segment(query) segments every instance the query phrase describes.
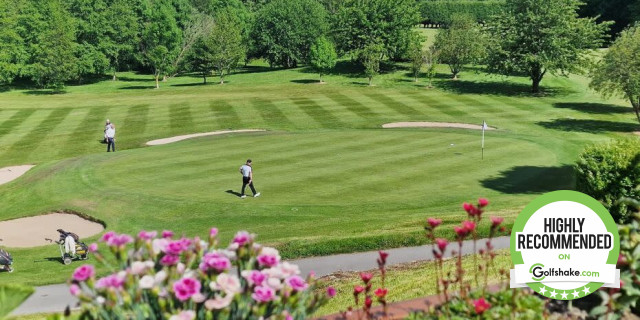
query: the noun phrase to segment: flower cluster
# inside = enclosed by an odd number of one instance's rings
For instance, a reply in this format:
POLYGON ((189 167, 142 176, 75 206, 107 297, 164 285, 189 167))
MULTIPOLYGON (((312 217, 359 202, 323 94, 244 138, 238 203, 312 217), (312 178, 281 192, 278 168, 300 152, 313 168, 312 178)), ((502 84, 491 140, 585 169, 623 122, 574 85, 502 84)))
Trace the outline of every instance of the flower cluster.
MULTIPOLYGON (((360 272, 360 278, 363 285, 355 285, 353 292, 356 307, 360 306, 360 296, 362 295, 364 298, 361 311, 356 311, 359 320, 363 316, 369 319, 373 319, 372 306, 374 301, 374 297, 383 308, 383 313, 386 318, 387 312, 387 298, 388 290, 385 286, 387 258, 389 254, 383 251, 379 251, 378 254, 377 262, 381 277, 381 287, 374 290, 372 296, 372 284, 373 274, 368 272, 360 272)), ((349 310, 343 313, 343 318, 352 318, 349 316, 353 315, 353 308, 349 308, 349 310)))
POLYGON ((100 239, 115 256, 118 266, 113 268, 94 243, 90 247, 97 260, 109 267, 112 272, 98 279, 93 265, 83 265, 75 270, 70 281, 70 293, 80 299, 84 316, 94 319, 117 319, 140 318, 171 319, 304 319, 335 295, 335 289, 330 287, 326 293, 314 293, 315 281, 313 275, 303 278, 298 267, 287 262, 283 262, 277 250, 254 242, 254 235, 244 231, 238 232, 227 247, 218 246, 218 229, 212 228, 207 242, 197 238, 174 238, 174 232, 164 230, 159 238, 157 232, 141 231, 135 239, 128 235, 108 232, 100 239))

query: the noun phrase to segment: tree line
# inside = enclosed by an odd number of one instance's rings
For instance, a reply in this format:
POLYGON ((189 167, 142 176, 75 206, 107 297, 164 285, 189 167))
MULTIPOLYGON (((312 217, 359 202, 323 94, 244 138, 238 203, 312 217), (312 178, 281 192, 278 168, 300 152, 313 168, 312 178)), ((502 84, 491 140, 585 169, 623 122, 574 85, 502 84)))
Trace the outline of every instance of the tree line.
POLYGON ((366 61, 375 55, 377 61, 386 58, 397 60, 405 58, 411 39, 415 38, 412 28, 419 22, 419 14, 414 0, 66 0, 0 0, 0 84, 9 84, 16 80, 29 81, 41 88, 59 88, 69 81, 81 82, 97 75, 111 74, 114 81, 119 71, 139 71, 153 74, 158 88, 161 81, 181 73, 196 73, 202 75, 204 83, 213 71, 223 84, 225 75, 251 59, 264 58, 271 66, 290 68, 312 63, 319 72, 325 72, 334 66, 337 56, 349 56, 358 61, 366 61))

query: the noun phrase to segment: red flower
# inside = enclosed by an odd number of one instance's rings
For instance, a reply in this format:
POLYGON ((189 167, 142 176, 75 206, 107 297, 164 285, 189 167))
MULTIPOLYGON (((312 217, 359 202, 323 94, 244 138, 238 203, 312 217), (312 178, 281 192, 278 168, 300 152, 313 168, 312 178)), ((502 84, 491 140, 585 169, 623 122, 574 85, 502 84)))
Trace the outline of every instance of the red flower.
POLYGON ((369 283, 373 276, 371 273, 367 273, 363 272, 359 274, 362 280, 365 284, 369 283))
POLYGON ((428 218, 427 221, 431 228, 435 228, 441 224, 442 223, 442 219, 428 218))
POLYGON ((438 238, 434 241, 436 241, 437 246, 443 254, 448 244, 448 242, 446 239, 438 238))
POLYGON ((462 223, 463 227, 468 231, 466 232, 473 232, 475 230, 476 226, 475 222, 471 221, 463 221, 462 223))
POLYGON ((463 204, 463 208, 467 213, 471 215, 473 211, 474 213, 475 211, 475 207, 471 204, 466 202, 464 203, 463 204))
POLYGON ((481 208, 486 206, 490 203, 489 202, 486 198, 479 198, 478 200, 478 204, 481 208))
POLYGON ((627 260, 625 256, 623 254, 619 254, 618 260, 617 261, 617 265, 618 265, 622 266, 627 264, 627 260))
POLYGON ((386 264, 386 260, 389 254, 388 253, 383 251, 379 251, 379 259, 381 263, 382 264, 386 264))
POLYGON ((496 217, 492 216, 490 219, 492 223, 492 227, 494 227, 494 228, 500 225, 504 220, 504 218, 502 217, 496 217))
POLYGON ((372 299, 371 298, 367 296, 365 300, 365 306, 367 309, 371 307, 372 303, 372 299))
POLYGON ((505 233, 506 232, 506 228, 503 226, 501 226, 499 230, 501 232, 505 233))
POLYGON ((357 285, 354 288, 354 292, 352 293, 356 296, 363 292, 364 291, 364 287, 357 285))
POLYGON ((477 300, 473 300, 473 305, 475 309, 476 314, 480 315, 490 308, 492 306, 483 298, 481 298, 477 300))
POLYGON ((468 233, 467 229, 463 227, 455 226, 454 225, 454 230, 456 234, 457 234, 459 238, 464 238, 468 233))
POLYGON ((374 294, 379 298, 384 298, 388 292, 388 289, 379 288, 375 290, 374 294))

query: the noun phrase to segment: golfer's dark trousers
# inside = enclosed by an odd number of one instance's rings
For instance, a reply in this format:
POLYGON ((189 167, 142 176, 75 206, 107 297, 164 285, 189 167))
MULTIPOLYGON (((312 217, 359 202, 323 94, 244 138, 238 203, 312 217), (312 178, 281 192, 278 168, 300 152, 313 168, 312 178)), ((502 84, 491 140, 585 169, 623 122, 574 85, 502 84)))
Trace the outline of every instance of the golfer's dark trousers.
POLYGON ((253 182, 249 183, 250 179, 249 177, 244 177, 243 175, 243 183, 241 193, 241 195, 245 195, 245 189, 248 184, 250 188, 254 195, 257 193, 255 188, 254 187, 253 182))
POLYGON ((108 144, 107 148, 107 152, 110 152, 111 149, 114 153, 116 151, 115 148, 115 142, 113 138, 108 138, 107 144, 108 144))

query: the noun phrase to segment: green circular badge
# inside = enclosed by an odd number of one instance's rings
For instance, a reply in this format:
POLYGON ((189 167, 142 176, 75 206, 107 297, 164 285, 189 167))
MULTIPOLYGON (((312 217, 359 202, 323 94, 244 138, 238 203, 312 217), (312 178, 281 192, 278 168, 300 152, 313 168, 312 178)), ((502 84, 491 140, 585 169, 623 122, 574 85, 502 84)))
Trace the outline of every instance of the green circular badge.
POLYGON ((603 286, 612 287, 619 287, 619 271, 615 268, 619 253, 619 238, 617 226, 607 209, 598 201, 583 193, 572 191, 556 191, 542 195, 527 205, 517 218, 512 230, 510 249, 514 268, 511 273, 511 287, 528 287, 546 297, 561 300, 571 300, 585 297, 603 286))

